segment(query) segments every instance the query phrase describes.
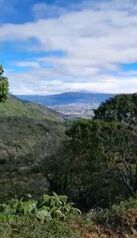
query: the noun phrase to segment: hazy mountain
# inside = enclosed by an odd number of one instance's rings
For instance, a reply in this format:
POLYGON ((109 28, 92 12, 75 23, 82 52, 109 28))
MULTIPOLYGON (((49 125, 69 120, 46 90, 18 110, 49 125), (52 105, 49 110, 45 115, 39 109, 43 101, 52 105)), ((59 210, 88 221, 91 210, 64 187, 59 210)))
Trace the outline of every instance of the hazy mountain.
POLYGON ((24 100, 26 100, 49 106, 61 105, 68 104, 85 104, 98 105, 103 101, 114 95, 110 94, 100 93, 80 92, 67 92, 69 93, 65 93, 53 95, 19 95, 18 97, 24 100))
POLYGON ((22 95, 17 97, 21 98, 21 99, 37 103, 42 105, 46 105, 49 107, 62 114, 66 117, 69 118, 75 118, 80 117, 91 118, 93 115, 93 109, 99 107, 100 103, 114 95, 111 94, 97 93, 83 92, 70 92, 66 93, 53 95, 42 96, 38 95, 22 95))

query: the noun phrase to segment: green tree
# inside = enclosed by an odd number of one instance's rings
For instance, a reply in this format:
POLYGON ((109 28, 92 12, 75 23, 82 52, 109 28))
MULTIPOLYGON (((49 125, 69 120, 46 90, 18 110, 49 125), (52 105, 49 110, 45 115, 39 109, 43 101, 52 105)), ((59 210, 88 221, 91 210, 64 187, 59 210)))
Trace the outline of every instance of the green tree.
POLYGON ((45 161, 45 165, 42 164, 43 173, 45 170, 45 175, 49 182, 51 191, 55 190, 54 191, 60 194, 67 194, 71 200, 75 202, 81 209, 85 208, 89 209, 92 207, 100 206, 103 207, 109 207, 117 200, 119 195, 121 195, 124 189, 122 186, 123 184, 119 176, 115 172, 113 166, 109 166, 109 162, 107 159, 108 154, 107 149, 102 148, 105 146, 105 138, 106 122, 94 120, 86 120, 82 119, 74 122, 70 129, 65 132, 67 137, 65 141, 62 149, 54 156, 45 161))
POLYGON ((95 115, 93 119, 97 119, 107 121, 117 121, 126 124, 134 125, 137 121, 137 93, 133 94, 126 94, 118 95, 114 97, 111 98, 105 102, 104 102, 100 105, 98 109, 94 110, 95 115))
POLYGON ((106 123, 100 132, 100 145, 102 148, 102 158, 106 160, 109 166, 109 168, 115 174, 120 177, 122 182, 126 189, 128 194, 130 195, 134 195, 137 191, 137 146, 136 148, 137 142, 137 130, 134 128, 121 124, 121 123, 112 122, 110 123, 106 123))
POLYGON ((5 101, 7 98, 8 92, 8 88, 9 86, 7 77, 3 76, 4 71, 2 65, 0 65, 0 102, 5 102, 5 101))
POLYGON ((99 108, 94 111, 95 113, 94 119, 103 121, 108 122, 104 128, 105 134, 102 133, 101 138, 102 142, 102 147, 104 150, 104 155, 115 169, 120 177, 123 183, 127 187, 129 195, 134 195, 137 191, 137 148, 136 150, 137 138, 137 93, 132 94, 128 94, 118 95, 112 98, 101 104, 99 108))
POLYGON ((75 168, 76 174, 76 181, 81 181, 79 188, 82 188, 82 194, 80 194, 81 198, 84 194, 88 201, 87 201, 90 206, 93 204, 99 206, 110 206, 117 200, 126 195, 126 190, 131 195, 135 187, 133 178, 137 175, 133 168, 135 164, 136 145, 134 133, 130 129, 123 125, 117 122, 107 122, 99 120, 81 120, 74 123, 73 125, 67 133, 70 143, 70 147, 74 155, 73 160, 76 160, 75 165, 79 169, 78 172, 75 168), (117 157, 120 160, 116 161, 117 157), (78 180, 78 176, 81 178, 78 180), (130 175, 129 172, 129 167, 130 169, 130 175))

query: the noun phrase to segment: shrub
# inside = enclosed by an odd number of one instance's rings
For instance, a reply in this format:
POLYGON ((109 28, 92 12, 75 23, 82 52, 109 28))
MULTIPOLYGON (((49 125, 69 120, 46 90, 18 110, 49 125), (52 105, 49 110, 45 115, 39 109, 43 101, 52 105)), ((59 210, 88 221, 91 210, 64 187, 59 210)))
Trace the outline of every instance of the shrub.
POLYGON ((105 209, 93 210, 88 214, 88 218, 92 219, 92 220, 98 224, 104 225, 108 227, 110 227, 114 229, 126 230, 131 231, 132 229, 137 227, 137 199, 135 198, 130 198, 129 200, 122 202, 118 205, 113 205, 111 209, 105 209))
POLYGON ((67 202, 68 198, 65 196, 58 195, 54 192, 53 195, 44 195, 36 201, 31 199, 28 199, 28 201, 26 201, 14 199, 5 204, 1 204, 0 207, 0 221, 9 220, 11 220, 15 218, 13 217, 17 215, 22 216, 22 215, 27 216, 32 216, 39 220, 41 220, 43 224, 45 220, 46 221, 49 221, 55 218, 62 219, 64 220, 70 216, 73 215, 80 213, 81 212, 77 209, 73 207, 73 204, 67 202))

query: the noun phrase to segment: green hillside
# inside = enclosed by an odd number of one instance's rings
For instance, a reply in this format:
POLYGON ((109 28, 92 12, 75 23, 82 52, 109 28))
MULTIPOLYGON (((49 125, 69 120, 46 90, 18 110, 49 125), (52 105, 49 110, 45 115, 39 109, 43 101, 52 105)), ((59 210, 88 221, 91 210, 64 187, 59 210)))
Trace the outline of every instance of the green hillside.
POLYGON ((46 180, 37 168, 39 164, 53 153, 55 153, 63 138, 64 134, 64 127, 63 120, 58 114, 51 110, 45 107, 42 107, 38 105, 25 102, 22 101, 13 96, 9 96, 8 100, 4 103, 0 103, 0 171, 0 197, 6 197, 13 196, 17 194, 31 193, 33 194, 38 193, 36 194, 42 193, 46 191, 48 186, 46 180))
POLYGON ((136 123, 136 95, 128 96, 122 95, 108 101, 95 111, 95 118, 91 120, 81 119, 70 123, 65 133, 65 124, 62 118, 53 111, 35 104, 20 101, 16 97, 10 96, 7 102, 0 105, 0 237, 5 238, 9 238, 13 237, 20 238, 99 238, 133 238, 137 237, 137 161, 136 157, 137 153, 136 147, 137 141, 137 134, 136 127, 131 127, 132 123, 136 123), (74 207, 82 208, 83 213, 74 207), (75 206, 68 202, 70 201, 74 202, 75 206), (60 197, 56 194, 64 194, 60 197))
POLYGON ((46 107, 43 107, 37 104, 26 102, 28 101, 23 101, 18 99, 14 96, 12 96, 10 95, 5 103, 1 103, 0 106, 0 118, 3 117, 26 117, 32 119, 45 119, 57 122, 62 122, 63 120, 59 115, 59 114, 46 107))

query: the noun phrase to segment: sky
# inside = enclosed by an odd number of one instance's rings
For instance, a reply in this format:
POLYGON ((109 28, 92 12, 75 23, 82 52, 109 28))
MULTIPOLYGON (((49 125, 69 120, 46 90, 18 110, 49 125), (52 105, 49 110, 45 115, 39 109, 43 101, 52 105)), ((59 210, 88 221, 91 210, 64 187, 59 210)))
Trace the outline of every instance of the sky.
POLYGON ((137 92, 137 0, 23 0, 0 0, 0 64, 2 64, 5 70, 5 75, 9 78, 10 88, 10 92, 17 95, 43 95, 61 93, 71 91, 84 91, 110 93, 130 93, 137 92))

